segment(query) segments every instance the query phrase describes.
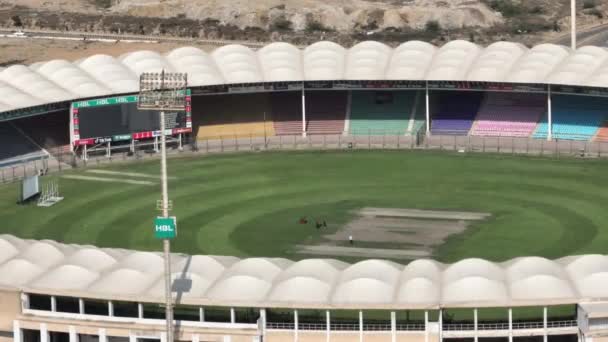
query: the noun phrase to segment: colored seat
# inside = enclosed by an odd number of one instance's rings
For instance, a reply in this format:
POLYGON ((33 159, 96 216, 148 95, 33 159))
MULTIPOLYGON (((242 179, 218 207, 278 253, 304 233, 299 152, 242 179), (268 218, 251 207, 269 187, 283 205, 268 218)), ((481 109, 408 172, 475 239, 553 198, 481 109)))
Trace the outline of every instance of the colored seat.
POLYGON ((402 135, 408 132, 411 115, 416 99, 416 91, 352 91, 350 122, 349 130, 352 135, 402 135))
POLYGON ((316 134, 343 134, 347 108, 347 91, 330 91, 324 92, 314 91, 306 92, 306 126, 307 134, 315 135, 316 134))
POLYGON ((599 129, 594 140, 600 142, 608 142, 608 121, 605 121, 599 129))
POLYGON ((274 125, 274 129, 277 135, 301 135, 303 130, 302 123, 302 107, 301 92, 281 92, 279 93, 274 93, 270 95, 270 103, 274 125))
POLYGON ((495 136, 518 137, 528 137, 533 134, 542 115, 546 110, 546 96, 539 94, 497 93, 488 93, 485 100, 482 104, 470 134, 477 136, 495 136))
POLYGON ((483 93, 479 92, 459 91, 446 91, 439 94, 439 100, 436 106, 431 107, 431 132, 435 134, 460 135, 467 135, 471 128, 483 98, 483 93))
POLYGON ((417 94, 416 109, 415 107, 414 119, 412 123, 411 127, 409 131, 410 134, 415 135, 422 129, 426 130, 426 104, 425 97, 424 93, 420 91, 417 94))
POLYGON ((198 140, 243 138, 251 137, 274 136, 275 134, 271 112, 266 95, 254 94, 232 94, 230 95, 208 96, 193 97, 193 102, 193 124, 196 130, 196 135, 198 140))
MULTIPOLYGON (((573 140, 591 140, 608 117, 608 99, 596 97, 563 95, 554 95, 552 101, 552 136, 554 139, 573 140)), ((548 137, 548 116, 544 115, 535 132, 533 137, 543 139, 548 137)))

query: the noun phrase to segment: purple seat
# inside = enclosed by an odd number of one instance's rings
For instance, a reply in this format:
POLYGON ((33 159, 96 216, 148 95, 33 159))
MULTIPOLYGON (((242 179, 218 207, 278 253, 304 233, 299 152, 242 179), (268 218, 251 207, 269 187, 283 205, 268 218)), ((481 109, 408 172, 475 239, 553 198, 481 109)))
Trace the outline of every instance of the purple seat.
POLYGON ((445 92, 439 95, 440 100, 436 110, 431 117, 431 130, 433 134, 467 135, 471 128, 484 94, 477 92, 455 92, 445 92))

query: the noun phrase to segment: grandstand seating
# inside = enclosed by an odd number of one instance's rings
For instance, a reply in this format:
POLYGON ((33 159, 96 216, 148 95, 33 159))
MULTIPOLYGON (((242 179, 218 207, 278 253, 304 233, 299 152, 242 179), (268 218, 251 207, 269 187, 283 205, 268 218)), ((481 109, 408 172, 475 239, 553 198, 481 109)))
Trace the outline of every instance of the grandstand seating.
POLYGON ((471 131, 471 135, 484 136, 530 137, 534 131, 542 115, 546 110, 546 96, 539 94, 499 93, 496 92, 487 94, 483 102, 471 131))
MULTIPOLYGON (((608 118, 608 99, 604 98, 583 96, 554 95, 552 101, 553 139, 576 140, 591 140, 596 134, 601 126, 608 118)), ((543 115, 543 118, 539 124, 534 134, 534 138, 546 138, 548 130, 547 115, 543 115)))
POLYGON ((416 100, 416 91, 353 91, 352 97, 349 132, 354 135, 402 135, 406 133, 409 127, 411 114, 416 100))
POLYGON ((436 106, 431 106, 431 132, 435 134, 467 135, 472 125, 479 108, 481 102, 483 98, 483 93, 479 92, 463 92, 447 91, 438 94, 439 100, 436 106))
POLYGON ((40 147, 35 144, 14 126, 13 122, 4 122, 0 124, 0 166, 4 166, 13 160, 19 160, 31 158, 39 158, 45 154, 40 147))
POLYGON ((203 96, 193 97, 193 124, 195 127, 197 140, 216 139, 223 138, 227 139, 232 138, 237 138, 271 136, 275 134, 272 120, 271 111, 266 94, 241 94, 237 95, 203 96))
POLYGON ((274 93, 270 95, 270 105, 274 122, 274 130, 277 135, 295 135, 302 134, 302 119, 301 92, 281 92, 279 93, 274 93))
POLYGON ((51 154, 69 151, 70 137, 69 127, 70 127, 68 110, 52 113, 12 121, 17 127, 40 146, 44 148, 51 154))
POLYGON ((416 106, 413 120, 408 130, 410 134, 414 135, 418 133, 421 129, 425 129, 426 119, 426 102, 424 92, 420 91, 421 92, 417 92, 416 106))
POLYGON ((604 121, 604 122, 596 134, 595 141, 604 142, 608 142, 608 121, 604 121))
POLYGON ((307 134, 342 134, 344 130, 345 120, 347 108, 348 93, 345 91, 329 91, 325 92, 315 91, 306 92, 306 108, 307 134))

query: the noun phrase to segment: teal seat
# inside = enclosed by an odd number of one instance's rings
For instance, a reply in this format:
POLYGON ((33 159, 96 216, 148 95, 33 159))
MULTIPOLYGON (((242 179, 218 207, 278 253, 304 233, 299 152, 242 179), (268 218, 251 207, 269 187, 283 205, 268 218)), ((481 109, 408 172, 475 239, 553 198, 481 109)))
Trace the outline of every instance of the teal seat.
MULTIPOLYGON (((555 95, 552 99, 553 138, 563 140, 591 140, 608 116, 608 99, 595 97, 581 96, 555 95)), ((546 112, 536 129, 533 136, 536 138, 546 138, 548 133, 548 117, 546 112)))
POLYGON ((407 132, 411 113, 416 97, 416 91, 393 91, 389 92, 365 91, 353 91, 352 96, 350 120, 349 132, 353 135, 402 135, 407 132))

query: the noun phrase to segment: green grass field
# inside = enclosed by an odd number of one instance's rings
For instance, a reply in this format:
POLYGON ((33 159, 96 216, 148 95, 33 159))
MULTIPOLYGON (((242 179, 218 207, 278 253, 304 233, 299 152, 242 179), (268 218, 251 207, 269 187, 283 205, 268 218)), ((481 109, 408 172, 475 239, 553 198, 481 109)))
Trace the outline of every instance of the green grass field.
MULTIPOLYGON (((493 213, 492 218, 475 225, 464 233, 453 237, 434 251, 434 258, 447 263, 469 257, 480 257, 498 261, 522 255, 536 255, 554 258, 571 254, 608 252, 608 162, 599 160, 547 159, 475 154, 471 155, 433 152, 358 151, 354 152, 278 152, 220 155, 170 159, 170 195, 178 221, 178 236, 172 250, 185 253, 302 258, 293 253, 293 245, 318 241, 321 233, 313 227, 297 224, 301 216, 327 218, 330 230, 336 230, 349 219, 353 208, 380 207, 461 210, 493 213)), ((105 183, 60 178, 60 186, 65 200, 52 208, 39 208, 34 205, 17 205, 18 184, 0 185, 0 233, 9 233, 25 238, 52 239, 68 243, 91 244, 103 247, 120 247, 147 250, 160 250, 161 244, 153 238, 152 221, 157 214, 156 200, 160 198, 158 186, 105 183)), ((126 164, 114 164, 104 169, 120 172, 134 172, 159 175, 159 162, 155 160, 126 164)), ((74 170, 69 174, 92 175, 84 170, 74 170)), ((116 178, 127 177, 103 175, 116 178)))

